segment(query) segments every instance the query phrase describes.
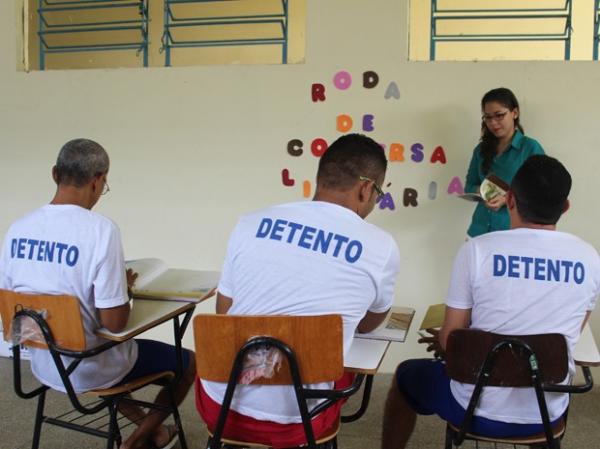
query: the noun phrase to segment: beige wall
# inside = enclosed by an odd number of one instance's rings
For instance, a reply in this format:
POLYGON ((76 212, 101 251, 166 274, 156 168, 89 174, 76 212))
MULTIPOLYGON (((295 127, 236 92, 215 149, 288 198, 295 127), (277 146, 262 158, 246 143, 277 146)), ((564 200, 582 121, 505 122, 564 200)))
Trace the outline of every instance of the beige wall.
MULTIPOLYGON (((392 162, 387 176, 397 210, 375 210, 368 220, 391 232, 401 248, 402 266, 396 293, 396 304, 415 306, 417 325, 428 305, 444 300, 453 257, 463 241, 473 206, 444 193, 451 177, 464 174, 479 132, 479 99, 486 90, 501 85, 512 87, 521 100, 524 129, 541 142, 549 153, 563 160, 575 178, 571 209, 559 225, 600 247, 597 168, 600 163, 597 134, 600 70, 595 62, 507 62, 449 63, 407 62, 407 1, 311 0, 307 2, 307 57, 304 65, 272 66, 213 66, 174 68, 29 72, 17 72, 15 2, 0 2, 0 139, 0 201, 4 208, 0 218, 0 235, 19 216, 49 200, 54 189, 49 172, 60 146, 70 138, 83 136, 99 140, 111 154, 110 194, 101 200, 96 210, 114 219, 121 227, 127 258, 155 256, 181 268, 220 269, 230 231, 241 213, 280 202, 302 199, 302 180, 313 180, 317 159, 307 149, 314 137, 336 138, 335 116, 346 112, 360 125, 363 113, 375 115, 373 136, 385 144, 402 143, 408 149, 414 143, 424 144, 427 161, 436 145, 443 145, 448 164, 392 162), (348 91, 334 89, 333 75, 344 68, 355 80, 348 91), (307 151, 295 159, 286 152, 287 142, 295 137, 304 140, 307 151), (361 73, 375 69, 381 81, 373 90, 360 87, 361 73), (324 83, 328 101, 314 104, 309 96, 312 82, 324 83), (403 208, 402 195, 407 186, 418 190, 419 207, 403 208), (389 82, 396 81, 402 94, 400 100, 383 100, 389 82), (280 171, 287 167, 297 183, 294 187, 282 187, 280 171), (426 198, 432 180, 439 185, 436 200, 426 198)), ((406 344, 393 344, 383 368, 390 370, 402 358, 425 355, 412 331, 406 344)), ((600 312, 591 318, 596 335, 600 337, 600 312)), ((170 340, 170 327, 152 334, 170 340)), ((185 343, 192 345, 192 334, 188 332, 185 343)), ((212 302, 197 309, 211 310, 212 302)))

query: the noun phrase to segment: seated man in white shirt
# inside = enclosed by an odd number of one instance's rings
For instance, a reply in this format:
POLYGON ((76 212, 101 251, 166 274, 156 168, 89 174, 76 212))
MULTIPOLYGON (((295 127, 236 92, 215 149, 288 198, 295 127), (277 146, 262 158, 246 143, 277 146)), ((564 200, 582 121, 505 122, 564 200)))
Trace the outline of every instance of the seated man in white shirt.
MULTIPOLYGON (((393 301, 394 286, 399 268, 399 253, 394 239, 387 233, 363 220, 372 210, 381 195, 387 164, 383 148, 367 136, 353 134, 341 137, 328 148, 319 163, 316 192, 313 200, 278 205, 243 216, 239 221, 230 238, 218 290, 217 313, 244 315, 307 315, 340 314, 343 320, 344 354, 348 351, 355 331, 368 332, 378 326, 384 319, 393 301)), ((305 442, 299 411, 292 386, 240 386, 236 389, 224 436, 234 439, 251 438, 276 448, 297 446, 305 442)), ((208 427, 214 429, 226 384, 202 381, 197 383, 197 407, 208 427)), ((332 407, 312 420, 316 438, 330 427, 339 414, 339 407, 332 407)), ((325 384, 316 387, 329 388, 333 385, 325 384)))
MULTIPOLYGON (((95 335, 95 330, 102 327, 117 333, 126 327, 130 311, 128 289, 138 276, 130 271, 126 273, 119 228, 109 219, 91 211, 101 196, 109 191, 107 180, 109 161, 107 153, 98 143, 85 139, 75 139, 62 146, 52 173, 58 188, 51 202, 17 220, 8 230, 0 256, 0 288, 19 292, 57 295, 64 294, 77 297, 80 301, 87 348, 95 347, 107 341, 95 335)), ((76 392, 106 388, 130 381, 149 374, 176 369, 176 347, 159 342, 141 339, 124 342, 94 357, 84 359, 70 376, 76 392)), ((167 415, 163 411, 146 414, 136 407, 124 407, 119 409, 138 424, 137 428, 122 445, 122 449, 145 447, 169 447, 177 441, 174 427, 161 425, 167 415)), ((65 391, 48 350, 32 349, 32 372, 42 383, 58 390, 65 391)), ((193 352, 183 351, 184 374, 174 389, 176 398, 181 403, 194 380, 195 366, 193 352)), ((155 399, 157 403, 167 403, 168 393, 164 388, 155 399)))
MULTIPOLYGON (((421 339, 442 355, 451 330, 462 328, 475 328, 503 335, 527 335, 559 332, 565 335, 569 349, 570 376, 574 375, 573 349, 600 293, 600 257, 592 246, 573 235, 556 230, 556 223, 569 206, 568 196, 571 188, 571 177, 562 164, 554 158, 539 155, 528 158, 516 174, 506 199, 511 221, 511 229, 487 234, 469 240, 461 248, 455 261, 446 302, 445 320, 439 334, 430 330, 435 336, 421 339)), ((407 360, 398 366, 393 384, 389 392, 385 410, 382 449, 404 449, 414 428, 417 414, 436 414, 460 427, 473 389, 472 385, 449 381, 442 361, 429 359, 407 360)), ((472 433, 491 437, 526 436, 543 431, 540 414, 533 389, 486 387, 483 391, 471 428, 472 433)), ((567 394, 545 393, 551 421, 556 422, 565 414, 569 399, 567 394)))

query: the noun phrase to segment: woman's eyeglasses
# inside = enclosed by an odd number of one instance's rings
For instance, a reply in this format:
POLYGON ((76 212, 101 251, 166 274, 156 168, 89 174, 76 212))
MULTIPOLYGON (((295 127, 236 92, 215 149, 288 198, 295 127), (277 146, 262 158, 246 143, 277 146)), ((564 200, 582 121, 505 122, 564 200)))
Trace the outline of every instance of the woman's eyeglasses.
POLYGON ((482 120, 487 123, 494 122, 498 122, 502 121, 507 114, 508 114, 509 110, 507 110, 503 112, 497 112, 493 114, 485 114, 482 116, 482 120))

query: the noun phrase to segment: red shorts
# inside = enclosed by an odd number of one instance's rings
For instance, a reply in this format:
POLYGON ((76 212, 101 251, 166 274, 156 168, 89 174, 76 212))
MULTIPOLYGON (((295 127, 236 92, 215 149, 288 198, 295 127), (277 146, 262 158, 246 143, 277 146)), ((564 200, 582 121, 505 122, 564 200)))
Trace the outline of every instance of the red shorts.
MULTIPOLYGON (((253 442, 270 446, 276 449, 294 447, 306 444, 304 429, 301 423, 283 424, 270 421, 264 421, 255 419, 230 410, 224 428, 223 438, 234 440, 253 442)), ((213 432, 217 422, 220 410, 220 404, 211 399, 202 387, 201 382, 196 377, 196 408, 210 431, 213 432)), ((330 429, 337 424, 342 406, 347 400, 343 398, 311 420, 314 435, 316 440, 330 429)), ((335 383, 334 388, 339 389, 347 388, 353 383, 355 375, 351 373, 346 373, 335 383)))

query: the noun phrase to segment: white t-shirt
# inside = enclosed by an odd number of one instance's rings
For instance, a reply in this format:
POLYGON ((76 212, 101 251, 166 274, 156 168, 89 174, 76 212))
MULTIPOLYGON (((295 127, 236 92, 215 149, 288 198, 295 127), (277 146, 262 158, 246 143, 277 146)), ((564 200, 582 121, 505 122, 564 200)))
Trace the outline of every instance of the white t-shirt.
MULTIPOLYGON (((231 235, 218 289, 220 293, 233 299, 233 304, 228 313, 244 315, 307 315, 340 314, 343 319, 344 353, 349 349, 356 327, 367 311, 378 313, 387 311, 393 302, 394 286, 399 268, 399 253, 396 243, 390 235, 373 225, 366 222, 349 209, 327 202, 312 201, 284 204, 243 216, 231 235)), ((297 403, 291 386, 237 386, 231 408, 245 416, 282 423, 300 422, 297 403)), ((214 400, 221 403, 225 390, 225 384, 202 381, 206 392, 214 400)), ((328 388, 332 385, 324 384, 314 388, 328 388)))
MULTIPOLYGON (((580 334, 582 323, 586 312, 593 309, 600 291, 600 258, 593 247, 575 236, 557 231, 520 228, 514 230, 493 232, 471 239, 462 246, 455 260, 446 305, 458 309, 471 309, 471 328, 509 335, 526 335, 548 333, 562 333, 566 338, 569 351, 570 375, 574 374, 575 367, 571 354, 580 334)), ((533 388, 511 388, 485 387, 475 414, 493 420, 514 423, 540 423, 541 419, 533 388)), ((559 418, 568 405, 568 394, 547 393, 546 397, 551 420, 559 418)), ((451 390, 458 403, 466 409, 473 389, 471 385, 451 381, 451 390)))
MULTIPOLYGON (((46 205, 17 220, 8 230, 0 255, 0 288, 26 293, 63 294, 76 296, 80 301, 87 349, 97 346, 107 341, 94 335, 94 330, 101 327, 97 309, 115 307, 128 303, 123 253, 119 229, 111 220, 89 210, 73 205, 46 205)), ((92 358, 84 359, 70 376, 76 392, 109 387, 121 380, 132 368, 137 358, 137 345, 132 340, 118 345, 92 358)), ((32 371, 41 382, 56 390, 65 391, 60 378, 48 350, 32 349, 32 371)), ((67 367, 70 359, 65 357, 67 367)))

